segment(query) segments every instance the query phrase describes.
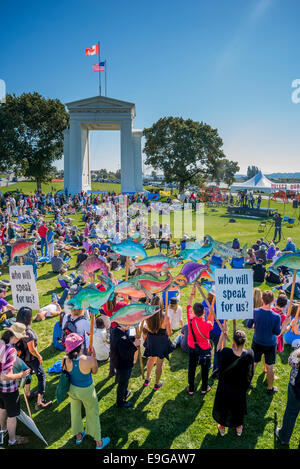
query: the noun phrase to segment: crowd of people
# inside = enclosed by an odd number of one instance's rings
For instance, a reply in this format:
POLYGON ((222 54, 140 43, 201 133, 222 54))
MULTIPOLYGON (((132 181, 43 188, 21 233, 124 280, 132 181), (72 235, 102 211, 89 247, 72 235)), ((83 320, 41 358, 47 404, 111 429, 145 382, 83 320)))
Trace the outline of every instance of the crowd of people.
MULTIPOLYGON (((17 310, 4 299, 10 284, 0 290, 0 318, 3 329, 0 345, 0 421, 2 438, 7 434, 9 446, 26 444, 29 438, 16 434, 16 419, 20 412, 18 380, 24 379, 27 400, 36 399, 35 410, 48 410, 54 402, 46 399, 46 374, 43 368, 43 357, 37 346, 39 342, 33 323, 57 317, 53 330, 52 346, 65 354, 62 360, 62 369, 69 374, 70 382, 69 394, 71 417, 71 429, 78 446, 88 434, 94 439, 97 449, 102 449, 110 443, 110 437, 102 437, 96 390, 93 381, 93 375, 97 374, 99 363, 109 361, 109 377, 114 377, 116 384, 116 408, 131 409, 129 382, 133 367, 137 360, 139 348, 143 346, 143 356, 147 361, 144 386, 150 386, 153 378, 153 391, 158 392, 163 386, 163 365, 177 347, 188 357, 186 393, 192 397, 196 391, 195 378, 197 367, 201 367, 201 394, 205 395, 213 389, 208 380, 217 380, 212 416, 216 423, 220 435, 224 436, 227 428, 234 428, 238 437, 242 435, 247 408, 247 397, 257 365, 263 358, 267 382, 266 394, 273 395, 279 390, 274 384, 276 356, 286 349, 290 351, 289 364, 291 368, 286 408, 281 428, 277 429, 276 434, 282 443, 288 444, 300 409, 299 386, 300 340, 298 303, 289 300, 284 288, 290 276, 288 271, 280 272, 274 284, 281 285, 278 291, 254 289, 254 316, 247 321, 246 328, 253 329, 253 341, 248 350, 245 330, 235 329, 230 347, 226 321, 218 320, 213 290, 200 302, 196 301, 196 288, 194 284, 187 304, 182 304, 179 290, 170 292, 168 303, 158 295, 153 295, 150 304, 158 306, 158 313, 145 320, 140 336, 131 328, 110 320, 111 316, 132 299, 116 295, 105 303, 96 316, 93 334, 93 346, 90 347, 91 322, 89 310, 72 308, 67 302, 87 284, 81 274, 68 273, 71 261, 75 260, 75 270, 92 255, 105 262, 113 285, 119 284, 114 272, 125 267, 126 258, 110 249, 110 243, 120 243, 124 238, 118 230, 121 222, 121 201, 115 194, 94 195, 78 194, 72 197, 62 192, 56 195, 40 195, 1 198, 0 215, 1 262, 10 265, 19 261, 11 258, 11 248, 18 237, 32 239, 32 244, 23 262, 32 266, 37 281, 40 267, 48 263, 61 288, 52 295, 52 302, 42 307, 34 318, 30 306, 17 310), (84 229, 75 226, 71 218, 80 211, 84 229), (16 373, 14 366, 19 357, 27 368, 16 373), (110 220, 109 203, 114 206, 116 230, 110 220), (33 373, 37 379, 37 391, 30 390, 33 373), (81 415, 82 405, 85 409, 86 425, 84 429, 81 415)), ((254 282, 273 281, 267 274, 266 267, 284 253, 295 252, 296 247, 291 238, 284 249, 261 238, 248 249, 243 267, 254 269, 254 282)), ((174 254, 185 246, 187 235, 178 244, 173 240, 169 225, 154 224, 148 228, 137 213, 126 217, 126 226, 149 247, 166 247, 167 252, 174 254)), ((146 202, 144 195, 135 195, 128 201, 128 208, 136 202, 146 202)), ((135 275, 140 272, 133 260, 127 275, 135 275)), ((240 254, 241 248, 238 238, 233 238, 232 248, 240 254)), ((104 289, 100 278, 96 288, 104 289)), ((150 301, 146 297, 137 300, 143 302, 150 301)))

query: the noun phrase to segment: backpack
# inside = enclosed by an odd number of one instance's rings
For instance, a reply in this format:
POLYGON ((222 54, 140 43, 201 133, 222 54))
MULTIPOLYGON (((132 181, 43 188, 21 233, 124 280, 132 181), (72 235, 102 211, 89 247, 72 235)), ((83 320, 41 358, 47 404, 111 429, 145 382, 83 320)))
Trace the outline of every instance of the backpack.
POLYGON ((61 344, 64 346, 65 346, 65 340, 68 335, 72 333, 77 333, 76 323, 83 318, 81 317, 79 317, 75 319, 72 319, 72 317, 70 314, 67 318, 67 320, 62 332, 61 344))

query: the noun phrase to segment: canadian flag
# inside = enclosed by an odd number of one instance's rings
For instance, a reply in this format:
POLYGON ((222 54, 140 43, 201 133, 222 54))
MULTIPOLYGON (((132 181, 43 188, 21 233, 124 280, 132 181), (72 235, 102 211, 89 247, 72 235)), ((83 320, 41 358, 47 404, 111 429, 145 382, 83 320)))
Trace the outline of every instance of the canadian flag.
POLYGON ((86 48, 85 51, 86 56, 94 55, 99 54, 99 45, 97 44, 98 45, 94 45, 90 48, 86 48))

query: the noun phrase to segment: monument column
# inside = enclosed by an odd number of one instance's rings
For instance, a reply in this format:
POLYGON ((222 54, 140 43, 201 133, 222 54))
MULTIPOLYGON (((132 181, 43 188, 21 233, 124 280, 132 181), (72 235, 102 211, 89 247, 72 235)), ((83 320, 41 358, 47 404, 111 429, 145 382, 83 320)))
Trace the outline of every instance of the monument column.
POLYGON ((121 136, 120 140, 121 142, 121 192, 134 192, 135 190, 134 160, 133 144, 132 131, 132 119, 127 119, 122 121, 120 126, 121 136))
POLYGON ((90 173, 90 168, 89 141, 89 131, 87 126, 82 125, 81 128, 81 142, 82 148, 81 153, 82 157, 81 166, 81 190, 85 191, 91 190, 90 173))
POLYGON ((132 132, 133 143, 134 159, 134 165, 135 187, 135 191, 138 192, 142 192, 143 190, 143 185, 142 162, 142 147, 141 140, 143 135, 143 131, 141 130, 134 129, 132 132))
POLYGON ((64 188, 68 190, 69 192, 69 182, 70 184, 69 175, 69 167, 70 163, 69 150, 69 129, 67 129, 63 131, 64 137, 64 188))
POLYGON ((72 118, 70 121, 70 130, 69 153, 70 162, 69 169, 69 185, 68 190, 70 194, 74 195, 82 190, 82 157, 81 153, 82 149, 81 138, 81 122, 72 118))

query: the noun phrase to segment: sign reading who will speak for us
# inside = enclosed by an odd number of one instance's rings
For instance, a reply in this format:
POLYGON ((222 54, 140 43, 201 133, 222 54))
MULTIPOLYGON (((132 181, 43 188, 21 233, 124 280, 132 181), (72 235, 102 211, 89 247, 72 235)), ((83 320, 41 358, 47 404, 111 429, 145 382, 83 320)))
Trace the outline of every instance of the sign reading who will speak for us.
POLYGON ((13 302, 14 307, 18 309, 24 306, 30 307, 33 310, 39 310, 39 299, 32 265, 16 265, 9 267, 10 279, 13 302))
POLYGON ((224 319, 228 320, 233 319, 251 319, 253 316, 253 270, 235 269, 216 269, 215 274, 216 302, 217 319, 224 319))

